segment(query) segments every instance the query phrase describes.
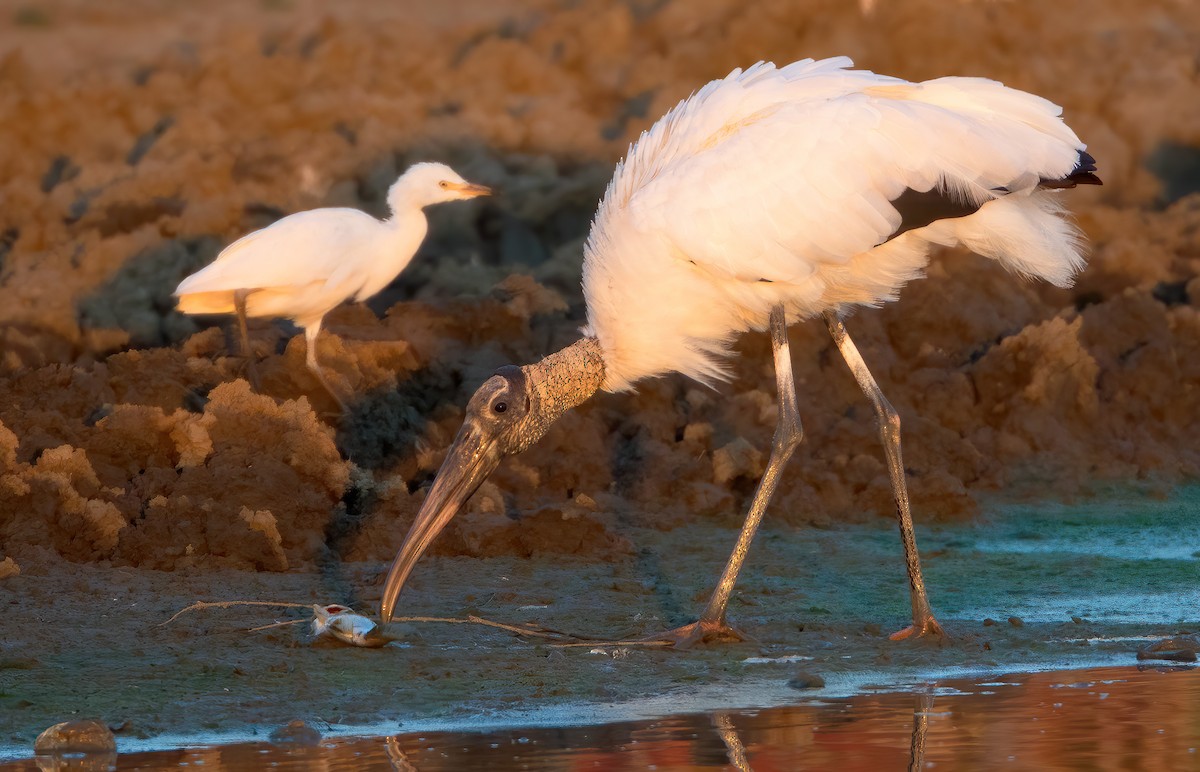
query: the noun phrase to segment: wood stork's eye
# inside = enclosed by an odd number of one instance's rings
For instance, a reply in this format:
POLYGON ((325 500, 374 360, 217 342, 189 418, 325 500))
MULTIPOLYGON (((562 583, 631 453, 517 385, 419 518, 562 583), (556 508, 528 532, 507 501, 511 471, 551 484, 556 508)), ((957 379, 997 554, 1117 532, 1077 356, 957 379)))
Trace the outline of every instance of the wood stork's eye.
POLYGON ((440 188, 445 189, 449 188, 449 182, 444 180, 438 183, 440 188))
POLYGON ((507 403, 503 401, 499 401, 493 405, 494 412, 499 413, 504 413, 507 409, 507 403))

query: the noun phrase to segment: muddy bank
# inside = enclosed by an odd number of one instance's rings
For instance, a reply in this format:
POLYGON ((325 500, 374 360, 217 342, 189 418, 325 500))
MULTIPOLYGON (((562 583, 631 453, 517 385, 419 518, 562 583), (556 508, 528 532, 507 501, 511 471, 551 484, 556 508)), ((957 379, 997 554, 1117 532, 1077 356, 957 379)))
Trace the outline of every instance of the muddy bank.
MULTIPOLYGON (((1055 99, 1100 161, 1105 188, 1070 193, 1093 248, 1092 263, 1072 291, 1028 284, 973 256, 946 252, 896 304, 854 316, 848 326, 904 421, 906 461, 917 518, 959 520, 978 514, 980 494, 1071 498, 1113 481, 1137 481, 1158 494, 1199 471, 1200 205, 1187 161, 1200 136, 1192 46, 1198 21, 1182 4, 1026 7, 991 3, 882 3, 868 16, 852 3, 767 3, 746 14, 719 3, 474 3, 464 10, 344 2, 335 12, 305 1, 223 5, 219 14, 145 0, 111 8, 61 0, 9 15, 0 26, 0 105, 23 121, 6 123, 0 163, 0 552, 21 561, 44 556, 152 568, 304 569, 390 555, 420 502, 473 388, 498 364, 529 362, 570 341, 584 318, 578 282, 582 239, 612 167, 630 139, 701 82, 757 60, 850 53, 862 66, 918 79, 952 73, 991 76, 1055 99), (295 209, 348 204, 380 214, 386 185, 412 160, 433 156, 502 191, 496 199, 433 212, 431 235, 411 268, 368 306, 344 307, 330 317, 320 353, 338 385, 357 398, 343 417, 303 367, 303 341, 282 323, 255 327, 265 394, 250 393, 218 319, 189 319, 172 312, 171 288, 235 237, 295 209)), ((476 556, 556 554, 608 559, 631 554, 617 521, 668 530, 686 522, 734 523, 761 470, 775 418, 767 342, 750 337, 741 343, 734 382, 714 392, 674 377, 645 384, 637 395, 601 396, 563 420, 537 447, 505 464, 436 547, 442 554, 476 556)), ((792 333, 807 439, 785 477, 771 517, 790 526, 890 517, 890 491, 870 411, 820 327, 806 324, 792 333)))
MULTIPOLYGON (((68 559, 170 569, 202 564, 273 570, 314 567, 329 559, 382 559, 393 553, 443 457, 471 390, 500 364, 532 361, 570 340, 580 322, 561 293, 527 278, 509 278, 483 298, 400 302, 379 319, 365 308, 344 308, 332 316, 320 352, 335 381, 357 394, 350 414, 343 417, 304 367, 303 339, 271 329, 260 335, 265 394, 252 394, 218 329, 199 332, 173 348, 130 350, 88 364, 49 364, 7 375, 0 403, 0 541, 14 558, 47 547, 68 559)), ((904 419, 906 462, 918 518, 960 520, 977 514, 980 492, 1059 498, 1091 493, 1106 480, 1141 480, 1157 491, 1197 474, 1198 373, 1188 362, 1200 359, 1200 316, 1191 304, 1165 304, 1150 290, 1129 290, 1082 308, 1053 312, 1032 287, 1008 280, 980 296, 962 288, 999 270, 970 256, 948 256, 895 307, 859 315, 849 325, 904 419), (944 302, 939 293, 961 299, 916 333, 920 308, 944 302), (989 308, 987 324, 963 318, 982 307, 989 308)), ((479 555, 583 554, 602 559, 628 552, 628 543, 611 528, 615 519, 666 529, 693 522, 735 523, 762 470, 774 425, 774 387, 766 341, 743 340, 737 380, 715 392, 673 377, 649 383, 636 395, 603 395, 564 418, 537 447, 505 463, 438 544, 441 554, 479 555)), ((891 493, 870 410, 820 326, 807 324, 792 332, 807 437, 782 484, 771 518, 792 525, 855 521, 892 514, 891 493)))

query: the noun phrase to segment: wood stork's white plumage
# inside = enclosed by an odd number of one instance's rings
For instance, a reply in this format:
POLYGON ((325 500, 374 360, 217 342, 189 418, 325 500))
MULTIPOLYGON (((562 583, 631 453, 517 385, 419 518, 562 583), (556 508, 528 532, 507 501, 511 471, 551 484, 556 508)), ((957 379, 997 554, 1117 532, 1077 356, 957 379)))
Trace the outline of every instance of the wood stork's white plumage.
POLYGON ((252 381, 257 381, 246 329, 246 317, 286 317, 305 329, 308 367, 344 409, 344 402, 325 378, 316 358, 316 342, 324 316, 344 300, 364 301, 387 286, 410 262, 427 233, 425 206, 490 194, 489 188, 468 183, 449 167, 439 163, 419 163, 409 168, 390 188, 386 197, 392 217, 382 221, 354 208, 323 208, 292 214, 229 245, 210 265, 183 280, 176 290, 179 311, 191 314, 237 313, 244 351, 250 359, 252 381))
POLYGON ((468 405, 465 421, 385 581, 381 612, 387 622, 407 576, 424 549, 504 455, 529 448, 558 416, 599 390, 628 391, 641 379, 676 371, 708 384, 725 378, 729 342, 741 332, 771 328, 780 401, 779 419, 772 454, 733 554, 700 620, 663 636, 677 645, 732 631, 725 622, 725 606, 781 469, 802 437, 787 341, 787 324, 820 315, 876 411, 892 478, 911 588, 914 625, 896 636, 942 634, 927 600, 912 526, 899 443, 899 423, 839 320, 849 308, 892 300, 905 283, 922 275, 931 246, 962 244, 1020 274, 1067 286, 1084 264, 1078 232, 1064 217, 1056 192, 1081 183, 1099 184, 1092 159, 1051 102, 986 79, 952 77, 917 83, 850 69, 850 59, 802 60, 781 69, 764 62, 706 85, 643 134, 618 166, 594 220, 585 249, 583 284, 589 318, 581 340, 531 366, 503 368, 481 386, 468 405))

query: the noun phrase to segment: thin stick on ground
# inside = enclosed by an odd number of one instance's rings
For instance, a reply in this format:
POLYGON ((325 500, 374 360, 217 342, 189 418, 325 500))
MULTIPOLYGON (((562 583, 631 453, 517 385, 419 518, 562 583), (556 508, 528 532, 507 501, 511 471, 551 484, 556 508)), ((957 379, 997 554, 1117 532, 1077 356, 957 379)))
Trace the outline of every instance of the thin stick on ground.
POLYGON ((525 627, 497 622, 471 615, 464 619, 456 618, 422 617, 393 617, 393 623, 436 623, 459 624, 477 624, 504 630, 525 636, 555 639, 567 638, 579 641, 586 640, 581 636, 541 627, 525 627))
POLYGON ((245 632, 256 632, 269 629, 303 623, 310 620, 300 619, 294 620, 282 621, 250 628, 245 632))
POLYGON ((236 606, 261 606, 311 609, 312 605, 299 603, 264 601, 220 601, 214 602, 198 601, 182 609, 165 622, 159 624, 158 627, 166 626, 184 614, 193 611, 209 608, 228 608, 236 606))
POLYGON ((634 639, 632 640, 582 640, 575 642, 554 643, 550 645, 556 648, 581 647, 588 646, 599 647, 630 646, 653 647, 670 647, 674 645, 671 641, 634 639))
MULTIPOLYGON (((415 616, 394 618, 392 623, 414 623, 475 624, 503 630, 523 636, 563 641, 565 639, 576 643, 561 643, 556 645, 614 645, 613 641, 592 641, 585 637, 528 623, 524 626, 508 624, 486 619, 473 615, 469 615, 465 618, 452 618, 415 616)), ((313 604, 267 601, 198 601, 182 609, 157 627, 166 626, 188 612, 212 608, 229 608, 237 606, 262 606, 280 608, 296 608, 311 609, 313 604)), ((308 620, 289 620, 251 628, 246 632, 253 632, 300 623, 308 620)))

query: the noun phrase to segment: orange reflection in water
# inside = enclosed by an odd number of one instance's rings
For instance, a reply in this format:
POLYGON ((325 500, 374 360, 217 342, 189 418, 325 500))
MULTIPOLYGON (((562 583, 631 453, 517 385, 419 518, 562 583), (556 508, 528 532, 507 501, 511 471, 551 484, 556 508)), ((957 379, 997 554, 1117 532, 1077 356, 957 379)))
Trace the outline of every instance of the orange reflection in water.
MULTIPOLYGON (((760 710, 674 716, 663 719, 580 727, 518 729, 490 732, 428 732, 391 737, 329 739, 316 748, 287 748, 258 743, 119 756, 117 769, 159 769, 184 765, 212 770, 374 770, 664 770, 751 769, 760 772, 806 769, 870 770, 959 769, 1069 770, 1200 769, 1200 671, 1189 668, 1115 668, 1016 675, 998 679, 940 681, 922 693, 884 693, 760 710)), ((39 769, 32 759, 0 768, 39 769)))

